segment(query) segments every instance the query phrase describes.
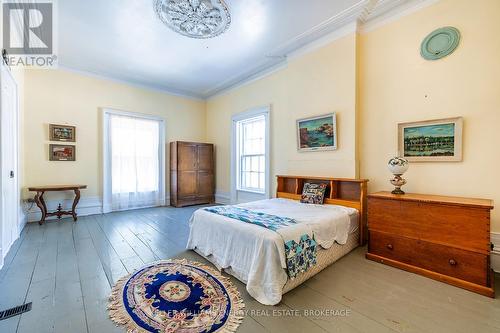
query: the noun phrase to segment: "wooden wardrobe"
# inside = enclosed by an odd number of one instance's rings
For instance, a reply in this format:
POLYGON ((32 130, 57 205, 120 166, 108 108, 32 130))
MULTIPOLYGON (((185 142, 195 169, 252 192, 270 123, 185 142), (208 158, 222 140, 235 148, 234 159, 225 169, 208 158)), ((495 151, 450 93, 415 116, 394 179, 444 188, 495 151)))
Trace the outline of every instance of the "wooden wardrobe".
POLYGON ((170 143, 170 202, 172 206, 179 207, 201 204, 214 203, 214 148, 213 144, 190 142, 175 141, 170 143))

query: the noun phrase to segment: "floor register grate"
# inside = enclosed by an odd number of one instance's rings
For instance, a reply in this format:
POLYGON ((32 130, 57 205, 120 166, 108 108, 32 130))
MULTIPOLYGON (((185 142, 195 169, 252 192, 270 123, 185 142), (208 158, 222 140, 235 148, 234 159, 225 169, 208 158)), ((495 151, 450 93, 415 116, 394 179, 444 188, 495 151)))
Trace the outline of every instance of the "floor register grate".
POLYGON ((0 311, 0 320, 4 320, 21 314, 30 311, 32 307, 32 302, 31 302, 12 308, 6 310, 0 311))

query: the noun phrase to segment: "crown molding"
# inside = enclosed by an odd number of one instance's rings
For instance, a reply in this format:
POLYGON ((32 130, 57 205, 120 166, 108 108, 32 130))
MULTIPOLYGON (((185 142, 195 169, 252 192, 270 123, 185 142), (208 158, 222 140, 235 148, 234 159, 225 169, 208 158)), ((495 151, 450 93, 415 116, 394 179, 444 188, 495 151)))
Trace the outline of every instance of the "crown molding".
POLYGON ((239 75, 233 78, 210 90, 206 91, 204 95, 207 101, 209 100, 222 95, 228 92, 243 86, 259 80, 270 75, 287 67, 287 62, 286 58, 283 58, 270 63, 271 64, 264 64, 252 70, 239 75))
POLYGON ((204 92, 205 98, 210 99, 265 77, 281 69, 285 68, 290 60, 313 51, 347 35, 358 32, 365 33, 438 2, 439 0, 364 0, 332 17, 274 49, 267 55, 268 59, 279 59, 279 62, 268 62, 226 81, 215 87, 204 92))
POLYGON ((313 27, 307 31, 296 36, 284 43, 271 50, 266 56, 267 59, 263 63, 251 70, 240 74, 226 81, 211 89, 205 91, 203 95, 208 99, 214 98, 234 89, 250 83, 267 76, 275 72, 280 69, 285 68, 290 58, 294 58, 332 42, 344 36, 350 32, 356 32, 355 27, 358 17, 364 13, 367 6, 371 6, 379 0, 363 0, 313 27))
POLYGON ((268 76, 286 67, 289 60, 299 57, 331 43, 336 40, 352 33, 366 33, 433 4, 441 0, 363 0, 317 25, 305 32, 294 37, 270 51, 261 62, 251 69, 240 73, 202 92, 198 93, 152 84, 146 84, 131 80, 126 80, 60 65, 59 69, 132 86, 199 101, 205 101, 221 95, 245 85, 268 76))
POLYGON ((200 94, 198 94, 177 89, 166 88, 158 85, 141 83, 134 80, 126 80, 117 78, 112 76, 95 73, 94 72, 77 69, 59 64, 57 69, 60 70, 73 73, 78 74, 85 76, 127 85, 133 87, 161 93, 174 96, 181 97, 198 101, 205 101, 207 97, 200 94))
POLYGON ((332 32, 313 41, 299 48, 288 53, 286 57, 289 61, 296 58, 300 57, 315 50, 323 47, 337 40, 349 35, 357 32, 359 24, 356 20, 338 28, 332 32))
POLYGON ((296 36, 285 43, 280 45, 270 52, 270 55, 275 56, 287 56, 292 53, 332 33, 335 35, 338 29, 340 29, 357 21, 361 15, 363 15, 367 8, 372 6, 379 0, 363 0, 326 20, 310 29, 296 36))
POLYGON ((436 3, 441 0, 379 0, 369 15, 363 20, 359 30, 360 33, 366 33, 404 17, 436 3))
POLYGON ((224 82, 216 88, 205 92, 205 95, 208 100, 222 95, 230 91, 259 80, 287 67, 288 63, 292 60, 329 44, 336 40, 356 32, 358 25, 356 21, 334 30, 334 31, 303 46, 289 53, 285 56, 268 56, 271 58, 276 60, 276 62, 270 64, 265 64, 243 75, 239 75, 228 82, 229 81, 224 82))

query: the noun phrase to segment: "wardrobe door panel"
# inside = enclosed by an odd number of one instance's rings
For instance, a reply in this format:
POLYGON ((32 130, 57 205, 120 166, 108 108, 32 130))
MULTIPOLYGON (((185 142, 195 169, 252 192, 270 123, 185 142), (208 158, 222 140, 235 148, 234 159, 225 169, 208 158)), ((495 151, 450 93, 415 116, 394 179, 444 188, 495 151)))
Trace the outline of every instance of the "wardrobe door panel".
POLYGON ((180 199, 187 197, 195 197, 198 192, 197 186, 198 187, 197 175, 197 171, 178 171, 178 195, 180 199))
POLYGON ((211 145, 207 145, 203 144, 198 146, 198 170, 213 170, 213 146, 211 145))
POLYGON ((197 169, 198 152, 197 145, 193 144, 182 143, 178 145, 178 154, 177 158, 178 162, 178 170, 187 170, 191 171, 197 169))
POLYGON ((210 171, 198 171, 198 195, 203 197, 210 196, 213 194, 214 190, 214 177, 212 172, 210 171))

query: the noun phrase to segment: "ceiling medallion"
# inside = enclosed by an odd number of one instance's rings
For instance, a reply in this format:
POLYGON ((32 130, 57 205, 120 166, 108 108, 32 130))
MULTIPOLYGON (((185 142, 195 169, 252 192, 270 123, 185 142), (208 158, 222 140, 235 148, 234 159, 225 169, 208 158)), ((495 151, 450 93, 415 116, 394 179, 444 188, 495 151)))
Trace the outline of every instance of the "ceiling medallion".
POLYGON ((173 30, 187 37, 205 39, 217 36, 224 32, 229 26, 231 22, 230 14, 227 6, 223 0, 154 0, 154 8, 160 20, 173 30))

